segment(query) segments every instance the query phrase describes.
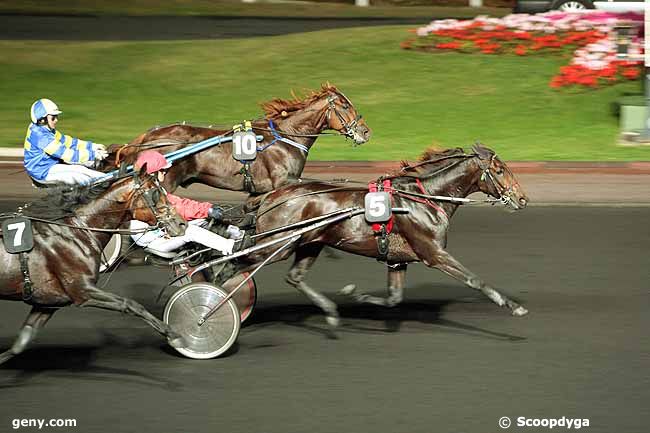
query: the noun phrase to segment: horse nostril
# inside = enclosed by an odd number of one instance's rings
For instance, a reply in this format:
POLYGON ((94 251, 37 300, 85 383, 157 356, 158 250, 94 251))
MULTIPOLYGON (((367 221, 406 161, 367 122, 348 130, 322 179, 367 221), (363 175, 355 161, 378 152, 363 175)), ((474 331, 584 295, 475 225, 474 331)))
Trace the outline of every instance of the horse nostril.
POLYGON ((522 197, 522 198, 519 199, 519 202, 522 206, 526 206, 528 201, 527 200, 527 199, 522 197))

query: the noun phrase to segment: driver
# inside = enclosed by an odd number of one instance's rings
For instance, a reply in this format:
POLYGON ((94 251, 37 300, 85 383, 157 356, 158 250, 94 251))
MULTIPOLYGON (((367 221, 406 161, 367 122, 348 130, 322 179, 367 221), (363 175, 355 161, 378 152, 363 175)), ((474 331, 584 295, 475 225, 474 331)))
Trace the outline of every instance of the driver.
POLYGON ((69 184, 85 184, 96 178, 104 176, 104 173, 91 169, 95 162, 103 160, 108 154, 104 145, 67 136, 56 130, 58 116, 62 113, 54 102, 48 99, 42 98, 33 103, 30 110, 31 123, 28 127, 24 143, 24 165, 29 176, 38 181, 55 182, 61 182, 69 184))
MULTIPOLYGON (((200 202, 167 193, 167 199, 184 219, 189 222, 184 235, 170 238, 162 229, 153 230, 131 235, 136 244, 153 251, 165 253, 174 251, 189 242, 194 242, 218 251, 225 255, 231 254, 237 250, 244 249, 252 245, 252 241, 237 227, 232 225, 228 226, 227 231, 231 238, 227 239, 203 227, 207 225, 206 218, 210 217, 217 222, 222 221, 223 213, 221 208, 208 202, 200 202)), ((148 174, 156 174, 158 181, 163 182, 167 170, 172 166, 163 155, 153 150, 148 150, 140 153, 134 165, 135 171, 145 167, 148 174)), ((149 227, 146 223, 133 219, 130 223, 130 229, 139 229, 149 227)))

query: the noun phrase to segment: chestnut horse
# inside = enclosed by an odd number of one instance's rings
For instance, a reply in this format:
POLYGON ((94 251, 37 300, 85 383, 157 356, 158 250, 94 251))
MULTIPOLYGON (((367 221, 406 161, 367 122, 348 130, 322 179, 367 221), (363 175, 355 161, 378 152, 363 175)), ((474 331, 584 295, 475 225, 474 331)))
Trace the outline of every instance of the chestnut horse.
MULTIPOLYGON (((64 186, 48 189, 48 197, 38 202, 27 205, 22 214, 33 222, 33 247, 26 255, 26 266, 22 267, 19 255, 7 253, 4 247, 0 247, 0 299, 26 302, 33 306, 13 346, 0 355, 0 364, 22 352, 36 334, 59 308, 72 304, 83 307, 93 307, 131 314, 140 318, 168 339, 172 346, 184 346, 184 340, 167 325, 156 318, 137 302, 100 289, 96 286, 99 274, 100 257, 114 230, 130 219, 137 219, 152 225, 160 224, 171 236, 183 235, 185 222, 169 203, 163 189, 152 176, 137 173, 110 185, 106 183, 90 186, 64 186)), ((0 219, 12 218, 16 214, 1 214, 0 219)), ((11 236, 12 232, 1 234, 6 237, 11 236)))
MULTIPOLYGON (((358 301, 388 306, 393 306, 401 302, 407 264, 413 262, 422 262, 429 267, 436 268, 481 292, 498 305, 508 307, 515 316, 527 314, 526 309, 489 286, 445 250, 450 220, 458 209, 459 203, 425 198, 432 195, 462 198, 479 191, 500 200, 516 211, 527 206, 528 199, 510 169, 488 148, 476 144, 469 155, 459 148, 442 152, 428 151, 424 153, 419 163, 414 165, 403 164, 400 172, 382 179, 390 179, 396 191, 393 196, 393 206, 409 209, 407 214, 394 214, 394 225, 389 236, 389 248, 386 260, 389 274, 389 298, 381 298, 355 293, 354 286, 346 286, 343 291, 358 301)), ((325 312, 328 323, 334 327, 339 320, 336 304, 305 283, 305 276, 325 245, 354 254, 377 258, 379 254, 375 233, 362 216, 356 216, 304 234, 296 243, 277 256, 276 260, 283 260, 295 251, 295 260, 287 275, 288 283, 304 293, 325 312)), ((316 182, 283 187, 270 194, 263 200, 257 214, 257 232, 259 233, 346 208, 363 208, 368 188, 348 187, 333 187, 331 183, 316 182)), ((238 264, 240 271, 250 270, 273 252, 275 247, 269 247, 246 256, 238 264)), ((280 233, 265 237, 264 241, 274 239, 287 233, 280 233)))
MULTIPOLYGON (((261 104, 267 118, 252 122, 253 131, 265 138, 258 145, 258 156, 250 165, 250 174, 252 181, 247 188, 242 170, 243 164, 232 158, 232 142, 226 142, 177 161, 169 170, 164 182, 165 188, 172 193, 178 186, 184 186, 197 182, 218 188, 236 191, 246 191, 256 194, 265 193, 288 183, 296 182, 301 176, 309 151, 319 134, 326 130, 334 130, 360 144, 368 141, 371 131, 348 98, 334 86, 328 84, 304 99, 295 98, 291 100, 274 99, 261 104), (289 144, 277 138, 281 137, 291 140, 295 144, 289 144)), ((177 124, 153 129, 141 135, 130 143, 121 147, 113 145, 110 150, 111 154, 104 166, 105 170, 114 169, 118 152, 120 161, 132 163, 141 150, 151 148, 167 153, 197 142, 233 131, 177 124)))

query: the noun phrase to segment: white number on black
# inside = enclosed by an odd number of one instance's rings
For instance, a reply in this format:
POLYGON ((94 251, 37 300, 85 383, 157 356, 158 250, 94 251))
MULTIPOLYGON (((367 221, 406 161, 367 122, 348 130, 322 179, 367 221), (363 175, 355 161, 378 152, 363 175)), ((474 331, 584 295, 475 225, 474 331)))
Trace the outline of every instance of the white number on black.
POLYGON ((8 224, 6 228, 10 231, 14 231, 15 230, 16 232, 14 236, 13 245, 14 247, 18 247, 22 245, 23 241, 22 240, 22 236, 26 226, 25 222, 17 222, 19 223, 8 224))

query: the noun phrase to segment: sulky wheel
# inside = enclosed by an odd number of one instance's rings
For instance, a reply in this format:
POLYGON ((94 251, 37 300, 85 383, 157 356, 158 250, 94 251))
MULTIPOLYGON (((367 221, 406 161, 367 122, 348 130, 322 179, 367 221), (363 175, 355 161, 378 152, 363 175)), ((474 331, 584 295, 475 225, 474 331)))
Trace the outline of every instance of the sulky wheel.
POLYGON ((122 244, 123 244, 121 234, 115 233, 111 238, 106 246, 103 251, 100 260, 100 266, 99 271, 103 273, 111 268, 117 261, 121 254, 122 244))
MULTIPOLYGON (((240 318, 241 323, 244 323, 252 314, 256 303, 257 295, 256 281, 252 277, 238 291, 232 298, 236 303, 241 315, 240 318)), ((228 294, 239 285, 249 274, 247 271, 236 275, 231 278, 223 284, 223 288, 228 294)))
POLYGON ((212 308, 220 303, 227 295, 225 291, 209 283, 201 282, 186 285, 173 294, 167 303, 164 312, 163 320, 186 340, 187 346, 182 348, 174 348, 185 356, 195 359, 208 359, 216 357, 226 352, 236 342, 240 328, 240 314, 235 302, 231 299, 222 306, 199 327, 198 320, 212 308))

